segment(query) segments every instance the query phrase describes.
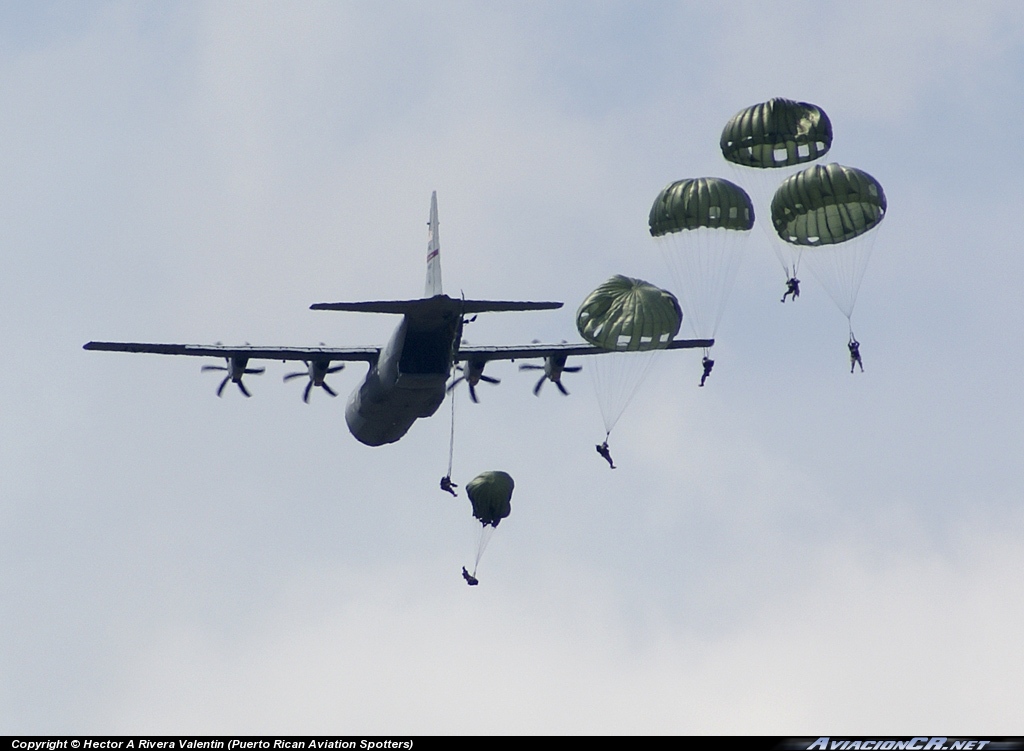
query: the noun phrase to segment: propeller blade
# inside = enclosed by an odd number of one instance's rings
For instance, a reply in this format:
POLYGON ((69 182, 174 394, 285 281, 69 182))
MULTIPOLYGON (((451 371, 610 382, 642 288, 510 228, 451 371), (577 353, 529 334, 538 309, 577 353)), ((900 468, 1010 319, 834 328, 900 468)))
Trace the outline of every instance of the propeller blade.
POLYGON ((216 391, 216 395, 221 398, 222 393, 226 385, 230 380, 230 374, 222 380, 219 386, 216 391))
POLYGON ((242 380, 237 380, 237 384, 240 390, 247 398, 252 396, 251 395, 244 385, 242 380))
POLYGON ((540 391, 543 386, 547 376, 545 375, 540 378, 534 388, 532 393, 536 396, 539 396, 540 391))
POLYGON ((446 392, 450 392, 461 382, 466 379, 461 376, 451 381, 453 382, 447 386, 446 392))
POLYGON ((476 393, 475 388, 473 384, 469 384, 469 391, 471 399, 473 403, 479 403, 476 393))
POLYGON ((288 381, 298 377, 308 376, 308 372, 296 372, 287 374, 283 377, 283 381, 287 382, 288 381))
POLYGON ((327 369, 326 372, 328 374, 332 374, 342 370, 346 367, 343 363, 342 365, 335 366, 327 369))
POLYGON ((205 365, 201 367, 201 372, 214 371, 227 371, 229 368, 222 366, 209 365, 205 365))
POLYGON ((265 367, 261 367, 257 368, 248 368, 244 369, 243 373, 248 374, 261 374, 265 372, 265 367))
POLYGON ((582 366, 573 366, 569 367, 563 367, 563 372, 567 372, 572 373, 580 372, 582 370, 582 366))
POLYGON ((545 367, 532 364, 519 364, 519 371, 528 370, 543 370, 545 367))
POLYGON ((501 383, 500 379, 484 375, 481 375, 481 380, 488 383, 494 384, 496 385, 501 383))
POLYGON ((309 397, 311 389, 313 385, 312 379, 310 380, 305 387, 303 394, 303 399, 304 403, 309 403, 309 397))
POLYGON ((554 381, 555 384, 559 390, 563 395, 568 396, 569 393, 561 382, 562 381, 554 381))
POLYGON ((332 397, 337 397, 337 394, 327 383, 320 384, 324 390, 332 397))

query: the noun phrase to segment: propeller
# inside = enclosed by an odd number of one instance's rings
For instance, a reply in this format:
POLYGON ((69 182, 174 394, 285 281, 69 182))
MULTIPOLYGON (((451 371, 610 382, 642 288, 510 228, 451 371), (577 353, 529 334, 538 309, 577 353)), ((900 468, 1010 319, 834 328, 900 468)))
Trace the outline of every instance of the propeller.
POLYGON ((466 362, 466 367, 456 365, 456 369, 464 374, 454 379, 451 384, 447 387, 447 391, 452 391, 460 382, 465 381, 468 386, 471 400, 475 403, 479 403, 475 387, 480 381, 497 385, 501 380, 482 374, 486 364, 486 360, 471 360, 466 362))
POLYGON ((234 382, 238 387, 245 397, 251 397, 250 393, 245 386, 242 379, 245 374, 261 374, 265 372, 265 368, 247 368, 248 358, 241 356, 231 356, 226 358, 227 366, 221 366, 205 365, 201 367, 201 372, 212 371, 228 372, 216 390, 217 397, 221 397, 224 389, 228 382, 234 382))
POLYGON ((545 365, 520 364, 519 370, 543 370, 544 373, 533 388, 533 395, 538 396, 546 380, 552 381, 563 395, 570 395, 560 380, 563 373, 574 373, 582 370, 582 366, 574 366, 566 367, 567 355, 553 354, 545 357, 545 365))
POLYGON ((308 361, 304 361, 308 370, 286 374, 283 378, 285 382, 303 376, 308 377, 308 382, 305 387, 302 398, 305 403, 309 404, 309 397, 312 387, 317 386, 321 388, 332 397, 336 397, 337 393, 324 381, 326 376, 344 369, 344 364, 331 367, 331 360, 321 359, 315 359, 308 361))

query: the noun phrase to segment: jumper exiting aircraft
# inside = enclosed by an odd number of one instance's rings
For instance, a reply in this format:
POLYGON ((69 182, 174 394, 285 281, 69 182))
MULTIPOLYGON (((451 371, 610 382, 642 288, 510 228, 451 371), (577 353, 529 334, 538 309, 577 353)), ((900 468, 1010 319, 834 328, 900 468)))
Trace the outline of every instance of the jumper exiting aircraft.
MULTIPOLYGON (((346 421, 353 436, 365 445, 376 446, 396 442, 405 435, 417 418, 431 417, 443 402, 449 377, 457 364, 465 363, 462 376, 472 388, 483 379, 484 366, 491 360, 545 358, 545 377, 561 387, 560 379, 568 356, 605 354, 616 351, 585 344, 532 344, 520 346, 469 346, 461 343, 465 316, 486 312, 546 310, 561 308, 562 302, 494 301, 450 298, 442 290, 436 192, 431 199, 425 297, 409 300, 325 303, 313 304, 310 309, 397 314, 403 318, 384 347, 271 347, 112 342, 88 342, 83 348, 92 350, 226 358, 226 366, 204 366, 202 370, 219 370, 227 372, 217 391, 219 397, 229 381, 235 383, 246 397, 250 395, 243 381, 243 375, 263 373, 265 368, 248 368, 249 362, 255 359, 305 362, 309 380, 303 396, 306 401, 313 386, 318 386, 335 395, 323 378, 344 366, 331 364, 346 361, 366 361, 370 367, 361 385, 352 392, 346 408, 346 421)), ((673 339, 664 349, 709 348, 715 342, 710 339, 687 340, 673 339)), ((286 380, 301 374, 285 375, 286 380)))

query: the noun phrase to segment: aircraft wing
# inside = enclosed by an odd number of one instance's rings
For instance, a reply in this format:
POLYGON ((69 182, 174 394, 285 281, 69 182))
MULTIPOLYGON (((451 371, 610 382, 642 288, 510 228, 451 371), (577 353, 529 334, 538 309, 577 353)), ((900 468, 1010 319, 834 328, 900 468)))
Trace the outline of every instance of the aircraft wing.
MULTIPOLYGON (((568 344, 536 344, 513 346, 483 346, 461 345, 456 356, 457 361, 476 361, 509 360, 537 358, 542 358, 554 355, 574 356, 607 354, 611 351, 584 343, 568 344)), ((698 340, 677 339, 670 342, 666 349, 710 348, 714 343, 714 339, 698 340)))
POLYGON ((101 342, 91 341, 83 346, 87 350, 226 358, 239 357, 251 359, 310 361, 316 360, 376 362, 380 352, 380 347, 276 347, 174 344, 117 342, 101 342))

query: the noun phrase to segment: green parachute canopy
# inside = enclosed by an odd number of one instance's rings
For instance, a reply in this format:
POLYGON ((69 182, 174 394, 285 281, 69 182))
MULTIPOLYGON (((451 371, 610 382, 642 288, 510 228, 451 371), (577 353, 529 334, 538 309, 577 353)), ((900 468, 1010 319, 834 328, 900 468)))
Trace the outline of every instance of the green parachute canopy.
POLYGON ((815 165, 786 179, 776 193, 771 206, 772 222, 780 238, 793 245, 806 246, 817 246, 838 244, 865 234, 882 221, 888 204, 881 186, 873 177, 858 169, 834 164, 823 165, 815 165))
POLYGON ((472 504, 474 517, 480 521, 483 526, 491 526, 496 527, 503 518, 509 516, 511 509, 510 502, 514 487, 513 477, 502 471, 486 471, 473 478, 466 486, 467 494, 472 504))
POLYGON ((666 348, 680 328, 682 317, 681 307, 673 294, 641 280, 615 275, 595 290, 582 303, 577 313, 577 328, 582 337, 595 346, 612 351, 643 351, 666 348))
POLYGON ((754 223, 754 207, 748 194, 736 184, 721 178, 705 177, 679 180, 669 185, 659 193, 652 206, 649 218, 650 233, 672 273, 675 291, 685 314, 685 318, 697 338, 714 338, 740 263, 745 252, 747 237, 754 223))
POLYGON ((723 130, 720 141, 721 150, 725 159, 736 164, 762 169, 792 166, 816 160, 830 149, 832 141, 832 126, 826 113, 817 105, 778 98, 745 108, 732 117, 723 130))
POLYGON ((742 231, 750 230, 754 223, 754 209, 750 198, 744 190, 737 185, 725 179, 707 177, 678 180, 669 185, 658 194, 651 209, 649 217, 650 235, 657 237, 676 232, 701 228, 718 228, 742 231))

